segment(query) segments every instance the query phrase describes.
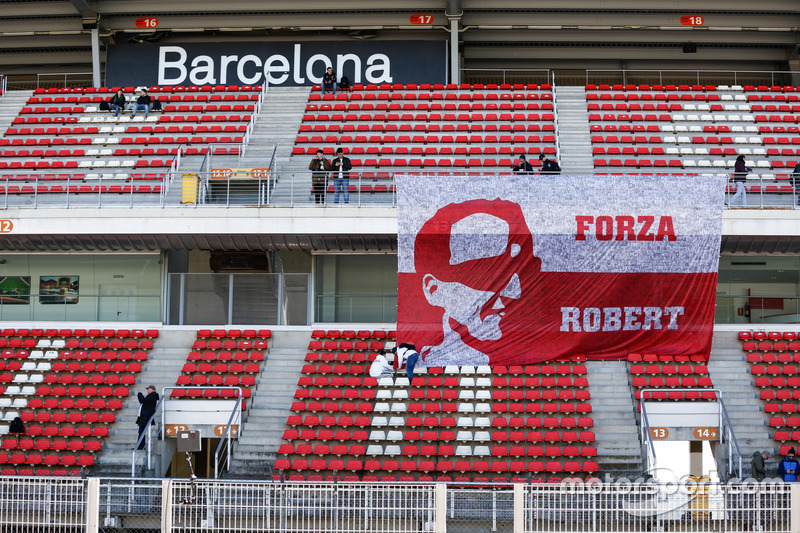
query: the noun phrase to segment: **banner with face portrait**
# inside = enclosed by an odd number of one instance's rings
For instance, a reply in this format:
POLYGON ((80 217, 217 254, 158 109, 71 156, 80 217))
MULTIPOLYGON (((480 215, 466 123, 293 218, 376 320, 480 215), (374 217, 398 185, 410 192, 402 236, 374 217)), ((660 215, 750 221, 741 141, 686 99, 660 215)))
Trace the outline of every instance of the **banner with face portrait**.
POLYGON ((398 342, 414 343, 425 366, 525 364, 582 354, 593 359, 618 359, 634 353, 709 355, 712 339, 725 181, 721 176, 526 176, 520 175, 473 176, 428 176, 406 175, 397 177, 398 225, 398 342))

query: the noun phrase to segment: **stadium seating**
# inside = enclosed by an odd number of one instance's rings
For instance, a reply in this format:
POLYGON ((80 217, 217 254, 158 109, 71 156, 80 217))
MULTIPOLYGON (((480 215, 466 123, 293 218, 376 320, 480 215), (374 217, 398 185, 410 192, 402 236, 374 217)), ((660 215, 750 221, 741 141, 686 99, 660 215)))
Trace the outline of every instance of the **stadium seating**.
POLYGON ((769 426, 774 432, 773 437, 779 446, 779 455, 785 455, 788 448, 797 446, 800 442, 800 414, 797 409, 800 402, 800 374, 797 367, 800 362, 800 343, 795 332, 741 331, 739 335, 743 349, 747 354, 747 360, 751 365, 751 373, 763 404, 764 412, 769 416, 769 426))
POLYGON ((795 87, 684 85, 585 85, 595 169, 601 173, 651 174, 656 173, 731 173, 736 155, 745 154, 748 163, 763 180, 747 185, 750 193, 789 194, 794 193, 788 175, 800 159, 800 143, 797 139, 800 116, 800 102, 795 87))
POLYGON ((709 389, 713 387, 706 364, 706 357, 700 356, 641 354, 628 354, 628 366, 631 377, 631 384, 635 391, 635 399, 640 399, 661 401, 668 400, 716 400, 716 393, 712 391, 695 390, 691 391, 671 390, 672 389, 709 389), (644 389, 664 389, 664 391, 655 391, 643 392, 644 389))
POLYGON ((94 455, 101 450, 103 440, 109 433, 108 426, 116 421, 115 412, 122 408, 124 400, 128 397, 150 349, 158 335, 158 330, 96 329, 44 329, 5 328, 0 333, 0 435, 2 439, 0 466, 4 475, 79 475, 80 468, 94 464, 94 455), (18 415, 23 422, 27 432, 23 435, 8 435, 9 423, 18 415))
MULTIPOLYGON (((243 398, 250 398, 255 387, 257 375, 261 373, 268 349, 268 341, 271 337, 271 330, 214 329, 216 330, 200 330, 179 376, 176 381, 176 386, 187 388, 174 389, 170 395, 174 398, 194 399, 233 398, 237 395, 236 389, 218 388, 214 387, 241 387, 243 398)), ((245 402, 242 409, 246 409, 245 402)))
MULTIPOLYGON (((292 153, 303 161, 320 147, 330 157, 336 145, 346 145, 354 167, 361 169, 360 192, 382 192, 392 190, 390 175, 396 171, 430 173, 446 172, 481 173, 509 172, 516 157, 521 154, 531 155, 531 164, 538 165, 538 153, 556 154, 555 118, 551 85, 520 84, 458 85, 403 84, 365 85, 356 84, 351 92, 340 92, 336 95, 319 93, 319 86, 310 94, 292 153)), ((359 185, 351 181, 351 192, 356 192, 359 185)))
MULTIPOLYGON (((126 111, 118 117, 99 109, 100 102, 108 99, 117 88, 90 88, 53 90, 37 89, 0 140, 0 194, 97 193, 160 193, 164 174, 175 166, 177 156, 204 154, 209 144, 214 143, 217 154, 238 154, 252 126, 260 101, 260 86, 218 86, 214 87, 150 87, 149 93, 162 102, 163 112, 152 111, 146 119, 141 112, 132 118, 126 111)), ((134 87, 125 87, 125 93, 132 96, 134 87)))
POLYGON ((451 482, 482 482, 530 478, 560 480, 565 476, 583 476, 598 472, 586 367, 578 361, 561 361, 550 364, 504 367, 434 367, 417 370, 412 384, 401 372, 391 378, 372 379, 367 373, 381 341, 395 338, 394 332, 318 330, 313 333, 275 467, 289 479, 329 479, 338 474, 342 479, 383 480, 439 480, 451 482))

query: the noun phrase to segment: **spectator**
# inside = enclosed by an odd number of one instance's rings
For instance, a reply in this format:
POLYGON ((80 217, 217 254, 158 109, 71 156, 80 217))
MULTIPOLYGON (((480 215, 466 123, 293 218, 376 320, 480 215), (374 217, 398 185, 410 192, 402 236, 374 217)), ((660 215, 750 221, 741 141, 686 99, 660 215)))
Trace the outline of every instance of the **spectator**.
POLYGON ((395 366, 399 371, 405 363, 409 384, 413 379, 413 375, 414 369, 419 357, 418 353, 414 345, 406 343, 402 343, 398 346, 392 348, 392 352, 396 354, 395 359, 395 366))
POLYGON ((765 461, 770 458, 770 454, 767 452, 761 452, 757 451, 753 453, 751 464, 751 476, 757 481, 761 482, 766 478, 765 461))
MULTIPOLYGON (((139 428, 138 434, 140 439, 146 428, 151 417, 155 414, 156 407, 159 400, 159 396, 154 385, 149 385, 146 390, 148 393, 146 397, 140 392, 138 395, 138 399, 140 403, 139 413, 136 422, 139 428)), ((138 449, 145 449, 145 439, 142 439, 138 449)))
POLYGON ((336 156, 331 163, 331 167, 333 171, 334 195, 334 203, 338 205, 339 201, 340 189, 342 192, 343 203, 349 203, 349 185, 350 171, 352 167, 350 159, 344 156, 343 150, 340 146, 336 151, 336 156))
POLYGON ((337 85, 336 80, 336 76, 332 68, 333 67, 327 67, 326 73, 323 76, 323 92, 328 92, 326 91, 331 90, 334 96, 336 93, 337 85))
POLYGON ((753 170, 750 168, 746 167, 745 159, 744 155, 739 155, 735 161, 733 179, 736 187, 736 191, 734 195, 730 200, 730 205, 733 205, 735 200, 740 197, 742 207, 747 205, 746 197, 745 182, 747 178, 747 174, 753 170))
POLYGON ((14 435, 18 437, 26 434, 26 430, 23 422, 21 418, 17 415, 12 421, 9 427, 8 432, 9 435, 14 435))
POLYGON ((393 376, 394 372, 392 366, 385 357, 385 351, 381 350, 371 365, 369 371, 370 376, 374 378, 389 377, 393 376))
POLYGON ((779 462, 777 473, 779 477, 781 477, 784 482, 797 482, 797 470, 800 466, 798 462, 795 458, 795 448, 790 448, 787 453, 787 456, 779 462))
POLYGON ((543 174, 559 174, 561 170, 556 160, 546 158, 545 154, 540 154, 539 159, 542 163, 542 170, 541 170, 543 174))
POLYGON ((346 75, 342 75, 342 76, 339 82, 338 87, 340 90, 346 91, 350 91, 351 87, 349 79, 346 75))
POLYGON ((133 108, 132 115, 135 117, 137 111, 142 110, 145 112, 145 117, 147 117, 150 111, 151 97, 147 93, 147 89, 142 88, 140 95, 137 100, 133 108))
POLYGON ((797 195, 798 201, 796 205, 800 205, 800 162, 794 168, 790 177, 792 186, 794 187, 795 192, 797 195))
POLYGON ((109 110, 114 111, 115 117, 119 116, 120 111, 125 109, 126 102, 126 98, 122 89, 118 89, 115 95, 114 95, 108 100, 109 110))
POLYGON ((513 172, 520 173, 532 173, 534 170, 533 166, 526 160, 526 156, 523 154, 519 156, 518 162, 512 167, 513 172))
POLYGON ((315 204, 324 204, 325 198, 326 183, 327 171, 330 171, 332 167, 329 161, 323 157, 323 150, 317 149, 315 158, 311 162, 308 167, 312 172, 312 188, 315 198, 315 204))

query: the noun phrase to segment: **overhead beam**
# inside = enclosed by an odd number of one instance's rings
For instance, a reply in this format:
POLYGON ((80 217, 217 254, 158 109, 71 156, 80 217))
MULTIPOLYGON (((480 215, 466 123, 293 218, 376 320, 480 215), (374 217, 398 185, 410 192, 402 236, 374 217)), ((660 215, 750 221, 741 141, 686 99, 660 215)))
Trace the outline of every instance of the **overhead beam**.
POLYGON ((90 6, 86 0, 70 0, 73 6, 81 16, 82 18, 87 19, 97 19, 97 12, 90 6))

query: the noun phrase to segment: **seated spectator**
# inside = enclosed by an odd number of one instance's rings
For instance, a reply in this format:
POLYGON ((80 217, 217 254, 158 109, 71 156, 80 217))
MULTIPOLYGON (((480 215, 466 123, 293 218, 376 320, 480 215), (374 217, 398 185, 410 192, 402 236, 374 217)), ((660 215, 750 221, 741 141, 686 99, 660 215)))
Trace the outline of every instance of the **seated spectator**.
POLYGON ((119 116, 120 111, 125 109, 126 102, 126 98, 122 89, 118 89, 115 95, 114 95, 108 100, 109 110, 114 111, 115 117, 119 116))
POLYGON ((326 73, 323 76, 322 85, 323 83, 323 93, 331 90, 334 96, 336 93, 337 85, 336 80, 336 76, 332 68, 333 67, 327 67, 326 73))
POLYGON ((523 153, 519 158, 518 162, 512 168, 513 172, 518 173, 532 173, 534 170, 533 166, 526 160, 526 157, 523 153))
POLYGON ((141 94, 138 98, 132 112, 132 116, 136 117, 136 112, 140 110, 145 110, 145 117, 147 117, 150 110, 150 106, 152 99, 147 93, 147 89, 141 89, 141 94))
POLYGON ((547 174, 559 174, 561 170, 559 165, 555 160, 546 158, 545 154, 540 154, 539 159, 542 163, 542 173, 547 174))
POLYGON ((393 376, 394 372, 392 367, 385 356, 385 351, 381 350, 371 365, 369 371, 370 376, 374 378, 389 377, 393 376))
POLYGON ((346 75, 342 75, 342 76, 339 82, 338 87, 340 90, 346 91, 350 91, 351 89, 351 85, 349 81, 349 79, 346 75))

